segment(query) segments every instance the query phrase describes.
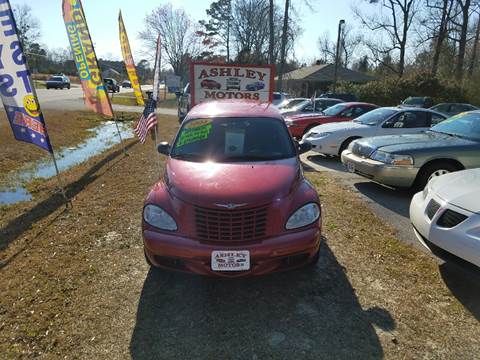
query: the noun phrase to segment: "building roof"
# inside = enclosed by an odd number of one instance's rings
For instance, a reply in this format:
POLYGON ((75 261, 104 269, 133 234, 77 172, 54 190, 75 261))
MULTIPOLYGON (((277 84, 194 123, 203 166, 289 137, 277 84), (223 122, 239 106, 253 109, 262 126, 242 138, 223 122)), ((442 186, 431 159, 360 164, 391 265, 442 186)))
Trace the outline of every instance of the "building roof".
MULTIPOLYGON (((333 82, 334 78, 335 67, 334 64, 322 64, 320 65, 314 65, 298 69, 285 74, 283 75, 284 80, 300 80, 305 81, 328 82, 333 82)), ((375 79, 374 77, 360 72, 344 68, 345 67, 338 67, 337 72, 337 81, 360 82, 367 82, 375 79)))
POLYGON ((205 101, 193 107, 188 114, 188 118, 200 118, 223 117, 264 117, 277 118, 281 119, 280 113, 276 107, 269 103, 261 103, 253 101, 227 100, 205 101))

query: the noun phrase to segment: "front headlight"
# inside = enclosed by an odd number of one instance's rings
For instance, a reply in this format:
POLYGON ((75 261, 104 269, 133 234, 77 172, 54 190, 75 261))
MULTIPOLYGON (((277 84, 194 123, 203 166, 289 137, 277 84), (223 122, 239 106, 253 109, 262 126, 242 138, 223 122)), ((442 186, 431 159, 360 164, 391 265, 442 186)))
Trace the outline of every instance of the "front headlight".
POLYGON ((150 225, 163 230, 173 231, 177 231, 177 225, 174 219, 164 210, 160 207, 152 204, 149 204, 144 207, 143 213, 143 217, 144 221, 150 225))
POLYGON ((423 190, 422 194, 424 201, 427 198, 428 194, 432 191, 432 187, 434 183, 438 178, 439 177, 433 177, 427 184, 423 190))
POLYGON ((319 206, 315 203, 310 203, 303 206, 294 212, 289 218, 285 226, 287 230, 299 228, 313 223, 319 218, 320 214, 320 210, 319 206))
POLYGON ((288 126, 289 126, 293 125, 293 121, 291 120, 285 120, 285 124, 288 126))
POLYGON ((408 155, 401 155, 393 154, 379 150, 375 150, 370 157, 373 160, 375 160, 386 164, 398 166, 410 166, 414 164, 414 161, 412 157, 408 155))
POLYGON ((310 134, 311 137, 319 139, 319 138, 323 138, 327 137, 332 133, 330 132, 326 132, 316 133, 312 131, 310 134))

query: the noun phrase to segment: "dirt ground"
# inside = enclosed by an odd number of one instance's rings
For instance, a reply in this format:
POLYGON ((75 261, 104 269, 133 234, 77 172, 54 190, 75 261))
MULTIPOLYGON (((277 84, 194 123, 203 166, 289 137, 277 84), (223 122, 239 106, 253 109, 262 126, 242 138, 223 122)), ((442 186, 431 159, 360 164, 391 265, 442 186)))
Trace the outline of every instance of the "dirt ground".
MULTIPOLYGON (((68 194, 73 200, 71 209, 66 210, 60 196, 54 192, 55 179, 43 183, 33 202, 1 208, 0 235, 0 358, 135 359, 316 359, 329 358, 348 359, 407 358, 442 359, 451 358, 476 359, 480 353, 480 298, 465 297, 472 284, 448 266, 439 267, 433 258, 399 242, 391 228, 373 215, 358 197, 338 184, 325 173, 306 172, 307 176, 318 190, 324 207, 324 239, 317 267, 251 279, 213 279, 149 269, 144 260, 140 227, 143 198, 162 172, 151 140, 144 145, 130 139, 126 158, 118 146, 67 172, 68 194)), ((169 141, 177 125, 176 118, 160 118, 160 137, 169 141)))
MULTIPOLYGON (((110 120, 106 118, 88 111, 80 112, 62 111, 46 110, 44 116, 48 131, 53 148, 57 150, 61 147, 76 145, 90 135, 89 129, 94 127, 103 121, 110 120)), ((0 178, 9 171, 17 169, 29 161, 36 160, 40 158, 49 156, 48 153, 33 145, 28 144, 15 140, 4 111, 0 113, 0 141, 2 156, 0 159, 0 178)), ((127 120, 131 120, 139 115, 134 114, 122 113, 121 115, 127 120)))

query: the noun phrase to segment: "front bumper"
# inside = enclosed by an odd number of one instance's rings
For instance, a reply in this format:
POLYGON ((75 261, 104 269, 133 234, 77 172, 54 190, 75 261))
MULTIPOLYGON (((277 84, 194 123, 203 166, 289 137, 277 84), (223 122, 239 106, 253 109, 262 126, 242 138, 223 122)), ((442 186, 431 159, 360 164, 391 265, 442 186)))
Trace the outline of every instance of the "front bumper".
POLYGON ((391 166, 375 160, 359 157, 348 150, 344 150, 341 155, 341 162, 347 166, 347 168, 349 163, 350 165, 349 169, 352 169, 352 164, 355 173, 379 183, 395 187, 410 187, 413 185, 419 170, 419 168, 402 166, 391 166))
POLYGON ((195 273, 202 275, 232 277, 260 275, 302 266, 312 262, 317 254, 320 245, 321 231, 317 226, 297 232, 291 232, 255 243, 235 244, 235 245, 203 243, 194 239, 147 230, 143 230, 145 253, 152 264, 158 267, 195 273), (211 270, 211 253, 215 250, 250 250, 250 270, 239 272, 220 272, 211 270))
POLYGON ((312 151, 327 155, 338 155, 339 150, 339 146, 335 143, 330 141, 331 142, 327 142, 325 138, 304 137, 302 141, 310 143, 312 146, 312 151))
POLYGON ((422 193, 417 193, 413 198, 410 205, 410 217, 417 239, 428 249, 432 251, 432 247, 429 243, 445 251, 480 267, 480 214, 472 213, 448 203, 434 194, 430 194, 424 199, 422 193), (454 227, 446 228, 438 225, 438 221, 443 214, 448 209, 469 217, 454 227), (427 215, 426 209, 432 198, 441 206, 430 220, 427 215))

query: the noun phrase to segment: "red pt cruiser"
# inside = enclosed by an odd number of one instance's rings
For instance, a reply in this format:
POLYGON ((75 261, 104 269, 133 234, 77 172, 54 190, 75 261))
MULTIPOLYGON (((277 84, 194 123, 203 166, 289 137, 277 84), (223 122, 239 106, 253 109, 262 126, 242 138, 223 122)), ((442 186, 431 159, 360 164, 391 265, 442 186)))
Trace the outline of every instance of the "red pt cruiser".
POLYGON ((321 228, 321 208, 317 192, 304 177, 297 153, 308 150, 308 144, 298 144, 292 140, 279 112, 272 105, 247 102, 226 101, 203 103, 193 108, 183 122, 172 144, 164 143, 159 144, 159 152, 168 155, 164 177, 155 185, 145 200, 142 227, 146 260, 152 266, 195 273, 204 275, 231 276, 258 275, 314 263, 318 260, 321 228))

